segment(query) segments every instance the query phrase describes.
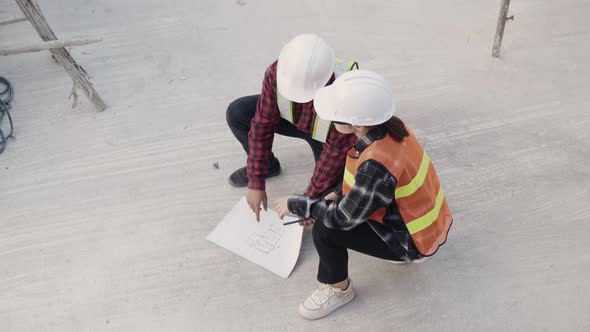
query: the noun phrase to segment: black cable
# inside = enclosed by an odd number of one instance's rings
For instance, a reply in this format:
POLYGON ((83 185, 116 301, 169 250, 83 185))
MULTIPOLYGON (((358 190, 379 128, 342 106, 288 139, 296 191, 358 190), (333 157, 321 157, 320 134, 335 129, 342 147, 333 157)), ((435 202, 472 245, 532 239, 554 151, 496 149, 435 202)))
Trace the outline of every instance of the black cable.
POLYGON ((12 98, 13 100, 14 92, 12 86, 8 80, 0 75, 0 155, 5 149, 9 138, 14 138, 13 133, 14 128, 12 118, 10 112, 12 98), (2 129, 2 124, 5 117, 9 119, 10 130, 7 136, 2 129))

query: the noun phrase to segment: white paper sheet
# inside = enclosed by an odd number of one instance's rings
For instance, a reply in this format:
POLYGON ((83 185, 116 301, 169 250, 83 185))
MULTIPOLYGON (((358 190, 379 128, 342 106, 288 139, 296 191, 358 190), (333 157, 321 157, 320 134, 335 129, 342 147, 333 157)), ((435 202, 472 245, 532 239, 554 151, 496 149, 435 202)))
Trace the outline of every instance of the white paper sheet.
POLYGON ((249 207, 244 196, 207 237, 208 240, 239 255, 260 266, 284 278, 288 278, 296 263, 299 255, 301 245, 303 228, 297 224, 283 226, 284 222, 296 220, 290 216, 280 220, 277 214, 271 210, 260 212, 260 222, 257 222, 254 214, 249 207))

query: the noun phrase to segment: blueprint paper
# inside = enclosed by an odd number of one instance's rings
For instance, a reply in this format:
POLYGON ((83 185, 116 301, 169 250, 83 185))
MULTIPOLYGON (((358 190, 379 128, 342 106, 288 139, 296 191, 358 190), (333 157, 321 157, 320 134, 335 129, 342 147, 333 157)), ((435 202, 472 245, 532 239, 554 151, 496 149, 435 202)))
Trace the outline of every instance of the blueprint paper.
POLYGON ((302 239, 303 227, 297 224, 283 226, 283 222, 296 220, 296 218, 286 217, 281 221, 277 214, 271 210, 260 212, 260 222, 256 221, 255 215, 249 207, 244 196, 222 220, 207 237, 208 240, 243 257, 252 262, 284 278, 288 278, 296 263, 299 255, 302 239))

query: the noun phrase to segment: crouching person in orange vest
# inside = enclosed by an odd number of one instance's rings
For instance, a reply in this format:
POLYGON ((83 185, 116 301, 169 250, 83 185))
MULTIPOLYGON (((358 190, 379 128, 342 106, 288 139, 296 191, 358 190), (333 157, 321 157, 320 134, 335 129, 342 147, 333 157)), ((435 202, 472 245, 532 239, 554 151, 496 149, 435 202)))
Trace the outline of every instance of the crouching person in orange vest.
POLYGON ((395 108, 390 88, 383 78, 371 71, 359 70, 343 74, 330 86, 321 89, 316 95, 314 101, 315 110, 321 118, 333 121, 337 130, 345 134, 354 133, 359 140, 348 152, 341 192, 316 199, 303 195, 293 195, 278 199, 275 203, 276 212, 282 217, 288 212, 314 220, 313 239, 320 258, 317 280, 322 284, 299 307, 300 314, 307 319, 321 318, 352 300, 355 295, 354 285, 348 275, 348 249, 398 263, 419 262, 434 254, 445 241, 452 222, 452 216, 432 162, 410 129, 398 118, 394 116, 395 108))

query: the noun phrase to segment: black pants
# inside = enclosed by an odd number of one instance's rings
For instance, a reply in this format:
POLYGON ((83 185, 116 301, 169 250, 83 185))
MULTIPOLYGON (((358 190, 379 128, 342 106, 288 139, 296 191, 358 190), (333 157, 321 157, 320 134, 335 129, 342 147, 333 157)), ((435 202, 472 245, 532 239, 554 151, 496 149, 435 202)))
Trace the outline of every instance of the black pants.
POLYGON ((313 227, 313 240, 320 259, 317 278, 320 283, 332 284, 346 280, 348 277, 348 248, 368 255, 388 260, 402 261, 373 230, 370 225, 366 222, 350 230, 337 230, 328 228, 320 222, 316 222, 313 227))
MULTIPOLYGON (((240 143, 247 155, 249 150, 248 143, 248 136, 251 126, 251 121, 255 114, 259 95, 252 95, 239 98, 232 102, 228 107, 226 113, 226 120, 232 132, 240 143)), ((313 152, 316 163, 323 149, 323 143, 312 139, 311 135, 301 131, 294 125, 282 118, 276 132, 281 135, 304 139, 310 146, 313 152)), ((273 154, 271 158, 275 158, 273 154)))

